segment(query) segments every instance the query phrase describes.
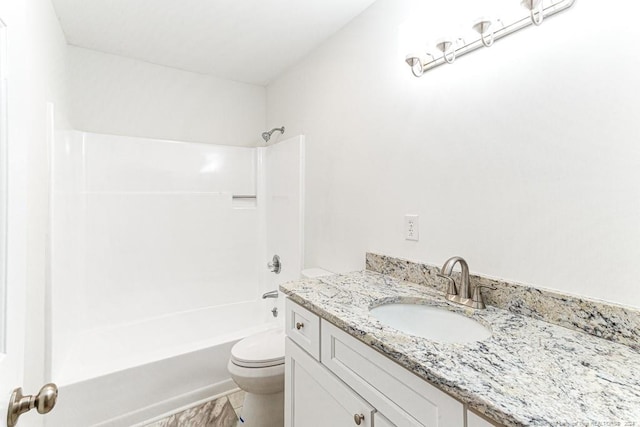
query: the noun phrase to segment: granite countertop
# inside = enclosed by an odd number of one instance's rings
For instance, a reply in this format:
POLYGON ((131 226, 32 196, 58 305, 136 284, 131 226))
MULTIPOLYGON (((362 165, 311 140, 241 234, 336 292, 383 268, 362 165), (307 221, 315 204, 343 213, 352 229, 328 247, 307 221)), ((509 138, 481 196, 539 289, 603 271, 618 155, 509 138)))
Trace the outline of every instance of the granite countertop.
POLYGON ((475 310, 451 304, 438 291, 369 271, 365 271, 286 283, 279 288, 294 301, 335 325, 466 404, 472 409, 506 426, 640 426, 640 353, 623 345, 492 307, 482 310, 475 310), (415 302, 438 306, 461 313, 480 322, 492 330, 492 336, 484 341, 464 344, 445 344, 406 334, 382 324, 368 314, 370 308, 390 302, 415 302))

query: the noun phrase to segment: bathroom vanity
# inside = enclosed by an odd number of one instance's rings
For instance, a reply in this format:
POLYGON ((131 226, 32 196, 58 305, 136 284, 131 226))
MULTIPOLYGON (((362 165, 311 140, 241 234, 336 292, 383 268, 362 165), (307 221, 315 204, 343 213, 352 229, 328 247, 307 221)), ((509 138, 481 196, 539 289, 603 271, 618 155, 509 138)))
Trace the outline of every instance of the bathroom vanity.
POLYGON ((640 374, 627 368, 640 365, 640 353, 628 347, 492 307, 482 310, 463 308, 448 303, 440 292, 373 272, 366 271, 289 283, 280 287, 286 295, 286 356, 285 427, 344 426, 419 426, 466 427, 553 425, 593 425, 616 422, 629 426, 640 425, 640 374), (428 305, 464 315, 490 328, 492 335, 485 340, 463 343, 440 343, 408 334, 385 325, 371 315, 370 308, 397 302, 428 305))
MULTIPOLYGON (((317 425, 346 426, 354 425, 383 427, 420 425, 414 420, 421 420, 422 425, 464 426, 465 405, 421 379, 325 320, 287 299, 287 330, 286 355, 287 376, 286 413, 289 417, 289 426, 310 426, 317 421, 317 425)), ((481 420, 476 426, 492 425, 481 420)))

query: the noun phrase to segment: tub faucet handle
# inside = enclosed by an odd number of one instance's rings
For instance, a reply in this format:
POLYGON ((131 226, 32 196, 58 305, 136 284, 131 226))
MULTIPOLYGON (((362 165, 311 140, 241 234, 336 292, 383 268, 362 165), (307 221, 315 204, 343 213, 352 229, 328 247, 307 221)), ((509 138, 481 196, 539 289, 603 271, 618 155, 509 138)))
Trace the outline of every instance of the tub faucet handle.
POLYGON ((277 254, 273 256, 272 261, 267 264, 267 266, 272 273, 278 274, 281 272, 282 264, 279 256, 277 254))

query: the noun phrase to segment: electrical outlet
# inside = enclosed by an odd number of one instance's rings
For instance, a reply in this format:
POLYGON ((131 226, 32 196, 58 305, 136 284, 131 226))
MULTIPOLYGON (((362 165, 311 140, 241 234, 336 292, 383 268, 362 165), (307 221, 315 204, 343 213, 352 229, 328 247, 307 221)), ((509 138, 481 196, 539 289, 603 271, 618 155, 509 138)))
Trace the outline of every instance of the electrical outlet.
POLYGON ((415 241, 419 240, 419 215, 405 215, 405 240, 415 241))

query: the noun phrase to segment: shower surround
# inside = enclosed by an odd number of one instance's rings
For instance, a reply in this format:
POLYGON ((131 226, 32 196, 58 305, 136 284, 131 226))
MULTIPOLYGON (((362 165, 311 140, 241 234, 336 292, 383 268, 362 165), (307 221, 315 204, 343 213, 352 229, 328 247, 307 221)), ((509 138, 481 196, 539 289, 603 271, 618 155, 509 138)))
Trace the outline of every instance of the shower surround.
POLYGON ((260 299, 261 293, 277 288, 276 278, 266 275, 267 250, 279 250, 288 269, 278 280, 297 279, 301 264, 301 229, 303 137, 299 137, 267 148, 236 147, 73 132, 59 133, 52 148, 51 231, 51 280, 48 298, 50 319, 48 368, 50 377, 75 406, 66 408, 63 400, 46 425, 66 425, 73 420, 83 420, 83 425, 130 425, 182 406, 229 391, 235 387, 225 368, 231 346, 243 337, 278 324, 271 314, 274 302, 260 299), (89 391, 94 386, 115 390, 112 402, 96 407, 89 391), (287 247, 266 229, 273 226, 295 237, 287 247), (161 384, 172 384, 169 390, 161 384))

